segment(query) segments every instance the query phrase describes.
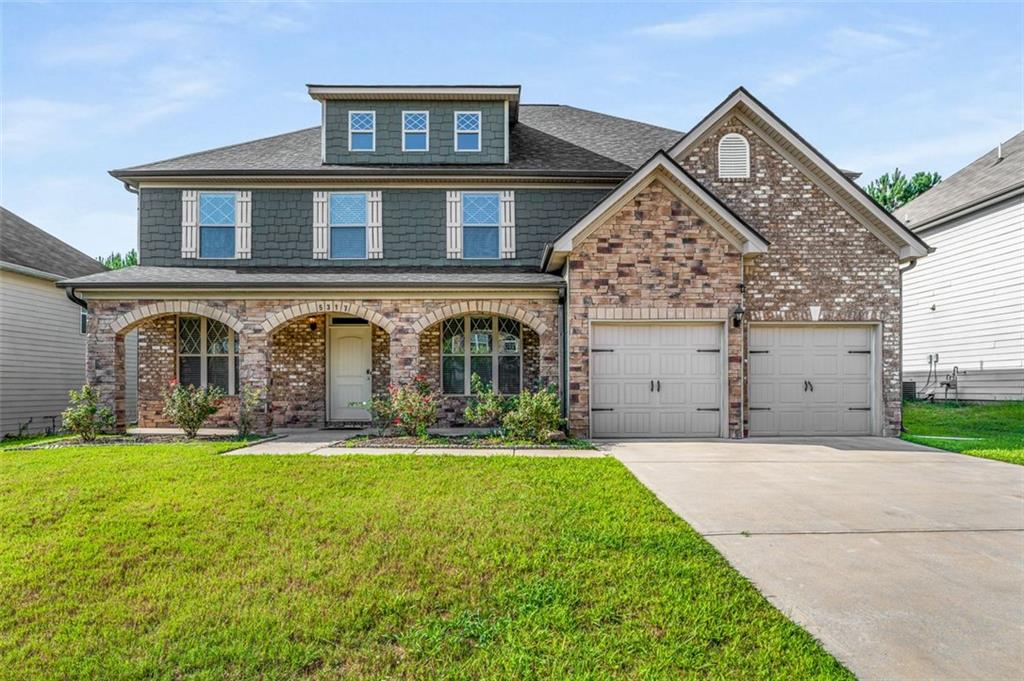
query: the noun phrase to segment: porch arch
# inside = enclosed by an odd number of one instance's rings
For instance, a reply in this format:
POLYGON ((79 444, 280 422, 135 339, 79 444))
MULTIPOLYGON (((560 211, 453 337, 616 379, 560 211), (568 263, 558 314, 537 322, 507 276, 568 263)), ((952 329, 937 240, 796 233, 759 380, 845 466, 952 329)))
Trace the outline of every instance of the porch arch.
POLYGON ((262 329, 269 334, 286 323, 301 316, 321 314, 329 314, 333 312, 350 314, 363 319, 381 328, 391 335, 395 328, 395 322, 378 312, 358 303, 341 301, 336 304, 326 305, 322 303, 306 303, 294 305, 278 312, 270 314, 262 323, 262 329))
POLYGON ((243 324, 239 319, 228 313, 202 303, 183 301, 165 301, 161 302, 143 305, 134 310, 120 316, 111 324, 111 329, 115 334, 122 335, 149 319, 157 317, 175 314, 197 315, 220 321, 237 333, 241 333, 243 329, 243 324))
POLYGON ((412 326, 414 332, 418 334, 431 326, 448 318, 473 313, 504 316, 517 320, 534 330, 539 336, 543 336, 548 330, 548 326, 539 316, 532 312, 508 303, 497 301, 478 301, 466 301, 441 307, 424 315, 415 321, 412 326))

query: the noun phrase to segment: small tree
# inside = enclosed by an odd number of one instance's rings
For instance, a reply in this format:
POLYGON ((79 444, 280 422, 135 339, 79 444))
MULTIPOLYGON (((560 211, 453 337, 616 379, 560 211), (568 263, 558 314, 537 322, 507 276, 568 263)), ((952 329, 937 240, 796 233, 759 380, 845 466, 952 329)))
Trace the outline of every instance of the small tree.
POLYGON ((183 385, 172 379, 164 395, 164 416, 170 421, 182 429, 189 440, 195 438, 199 430, 212 415, 216 413, 223 399, 224 393, 219 387, 213 386, 205 388, 198 388, 192 385, 183 385))
POLYGON ((111 409, 99 404, 98 395, 94 389, 88 385, 83 385, 80 391, 70 390, 69 395, 69 407, 62 413, 62 420, 64 429, 77 436, 84 442, 93 442, 99 434, 111 431, 114 425, 114 418, 111 409))
POLYGON ((942 177, 936 172, 918 172, 908 179, 897 167, 892 174, 886 173, 870 183, 866 189, 867 193, 878 203, 887 210, 891 212, 904 205, 940 182, 942 177))
POLYGON ((261 390, 249 385, 244 385, 241 390, 239 398, 239 411, 237 425, 237 432, 240 439, 248 437, 253 431, 255 424, 257 412, 262 404, 263 394, 261 390))
POLYGON ((474 425, 482 427, 493 427, 499 425, 503 417, 509 409, 509 400, 495 392, 490 384, 484 381, 474 372, 471 376, 471 384, 472 396, 464 414, 466 421, 474 425))
POLYGON ((511 438, 539 442, 546 442, 552 432, 559 430, 562 424, 561 410, 558 395, 553 385, 536 391, 525 390, 516 398, 514 407, 503 417, 502 424, 506 434, 511 438))

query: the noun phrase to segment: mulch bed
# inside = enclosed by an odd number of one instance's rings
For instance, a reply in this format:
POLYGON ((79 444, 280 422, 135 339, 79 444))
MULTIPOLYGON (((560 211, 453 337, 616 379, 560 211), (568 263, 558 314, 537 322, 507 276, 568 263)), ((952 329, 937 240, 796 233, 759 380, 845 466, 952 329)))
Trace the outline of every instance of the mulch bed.
POLYGON ((345 447, 386 448, 411 447, 426 448, 491 449, 595 449, 589 442, 578 440, 553 441, 546 443, 521 443, 504 441, 499 438, 464 436, 441 437, 435 436, 425 440, 412 436, 358 436, 340 443, 345 447))
MULTIPOLYGON (((137 435, 123 435, 101 436, 92 442, 84 442, 74 437, 62 440, 50 441, 43 443, 7 447, 5 451, 39 450, 72 447, 123 445, 182 444, 201 442, 242 442, 234 435, 197 435, 195 439, 190 440, 181 435, 159 434, 139 434, 137 435)), ((243 441, 248 444, 255 444, 261 441, 276 438, 274 437, 265 437, 261 438, 251 438, 243 441)))

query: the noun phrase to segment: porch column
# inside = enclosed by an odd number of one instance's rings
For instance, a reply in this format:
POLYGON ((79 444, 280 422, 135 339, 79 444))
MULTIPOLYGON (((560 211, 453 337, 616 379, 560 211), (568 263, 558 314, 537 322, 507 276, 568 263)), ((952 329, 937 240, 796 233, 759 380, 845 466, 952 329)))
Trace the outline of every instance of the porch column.
POLYGON ((410 383, 419 371, 419 335, 407 324, 398 324, 391 333, 390 340, 390 381, 396 385, 404 385, 410 383))
POLYGON ((125 400, 125 361, 124 336, 109 330, 109 324, 104 324, 102 330, 95 316, 90 314, 87 348, 86 382, 98 393, 99 402, 112 410, 114 417, 114 427, 117 432, 123 432, 126 427, 125 400))
POLYGON ((239 338, 239 354, 240 388, 250 387, 259 390, 262 397, 256 415, 254 430, 257 434, 270 434, 272 427, 272 416, 270 412, 270 387, 271 373, 270 352, 272 340, 271 334, 263 330, 261 324, 257 321, 246 324, 239 338))

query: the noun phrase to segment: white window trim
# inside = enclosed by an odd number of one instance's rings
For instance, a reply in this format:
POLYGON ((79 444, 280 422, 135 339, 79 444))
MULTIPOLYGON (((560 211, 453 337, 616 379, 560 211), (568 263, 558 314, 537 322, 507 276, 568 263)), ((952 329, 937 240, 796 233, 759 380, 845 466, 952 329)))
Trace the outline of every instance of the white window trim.
POLYGON ((348 151, 352 153, 370 153, 375 152, 376 140, 376 110, 350 110, 348 113, 348 151), (370 149, 364 149, 356 150, 352 148, 352 136, 353 132, 352 127, 352 116, 362 114, 367 114, 372 116, 373 120, 373 125, 372 129, 355 131, 359 133, 370 133, 372 136, 372 144, 370 149))
POLYGON ((521 394, 524 388, 523 382, 524 358, 523 323, 517 321, 519 328, 519 353, 504 353, 500 351, 499 322, 500 316, 470 314, 454 317, 463 322, 463 341, 464 347, 462 355, 465 361, 464 370, 464 393, 444 393, 444 357, 449 356, 455 357, 459 355, 444 352, 444 323, 452 318, 441 322, 440 345, 440 370, 439 383, 442 395, 455 396, 471 396, 471 356, 470 332, 471 318, 490 318, 492 323, 492 352, 488 355, 476 355, 481 357, 488 356, 492 358, 492 388, 497 392, 498 386, 499 358, 503 356, 519 356, 519 386, 520 392, 515 394, 521 394))
MULTIPOLYGON (((453 145, 455 153, 479 153, 482 149, 482 111, 455 111, 453 118, 453 145), (478 126, 476 130, 477 138, 477 149, 459 149, 458 142, 458 136, 459 132, 458 125, 458 118, 460 114, 477 114, 478 126)), ((461 131, 464 132, 474 132, 472 131, 461 131)))
POLYGON ((462 245, 462 258, 466 260, 501 260, 501 191, 462 191, 459 206, 459 216, 461 228, 463 230, 462 245), (489 224, 469 223, 465 221, 464 213, 465 197, 470 195, 493 195, 497 197, 498 201, 498 221, 494 226, 498 236, 498 253, 493 257, 465 257, 465 227, 493 227, 489 224))
POLYGON ((327 209, 328 248, 327 255, 327 260, 344 261, 350 261, 367 260, 369 255, 369 192, 365 191, 343 191, 341 192, 331 192, 328 194, 327 209), (331 209, 332 197, 337 195, 360 195, 364 197, 366 212, 366 218, 362 225, 354 224, 336 224, 331 221, 331 209), (340 258, 332 256, 333 227, 358 227, 362 226, 364 230, 364 257, 350 257, 340 258))
POLYGON ((421 110, 401 111, 402 121, 402 151, 410 153, 422 153, 429 152, 430 148, 430 116, 429 111, 421 110), (424 149, 406 149, 406 133, 425 133, 426 141, 426 145, 424 149), (422 114, 425 118, 426 122, 426 126, 425 130, 410 130, 405 127, 405 118, 407 114, 422 114))
POLYGON ((236 333, 230 326, 226 325, 228 336, 227 341, 228 351, 227 355, 207 355, 207 327, 209 319, 207 317, 191 315, 178 315, 175 319, 175 377, 180 383, 180 357, 200 357, 200 388, 208 388, 207 363, 208 357, 228 357, 228 388, 227 395, 235 395, 235 385, 236 381, 235 370, 235 339, 236 333), (180 320, 184 317, 200 319, 200 353, 181 353, 180 348, 180 320))
MULTIPOLYGON (((209 260, 232 260, 237 259, 237 249, 234 245, 237 241, 238 220, 237 215, 239 196, 237 191, 214 191, 197 191, 196 204, 197 254, 196 259, 209 260), (202 197, 205 195, 232 195, 234 203, 235 220, 233 227, 234 233, 232 241, 233 246, 232 251, 232 255, 228 257, 211 257, 202 255, 202 230, 204 225, 202 221, 202 197)), ((226 225, 205 225, 208 227, 226 227, 226 225)))

